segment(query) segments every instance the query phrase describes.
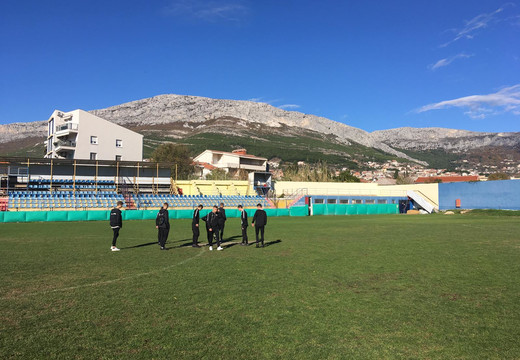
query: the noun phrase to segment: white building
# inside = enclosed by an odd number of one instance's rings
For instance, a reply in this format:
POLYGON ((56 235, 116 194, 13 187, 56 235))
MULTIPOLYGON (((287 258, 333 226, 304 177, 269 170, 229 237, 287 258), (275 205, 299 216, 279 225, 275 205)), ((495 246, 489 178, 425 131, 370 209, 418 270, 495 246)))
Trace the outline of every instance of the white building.
POLYGON ((142 161, 143 151, 143 135, 137 133, 79 109, 68 112, 63 112, 55 110, 48 121, 48 136, 45 142, 46 152, 45 158, 77 159, 90 160, 135 161, 142 161))
POLYGON ((227 152, 210 150, 206 150, 193 159, 195 163, 209 164, 217 168, 224 169, 227 173, 235 174, 240 170, 244 170, 248 172, 266 172, 267 160, 268 159, 247 154, 245 149, 239 149, 232 152, 227 152))

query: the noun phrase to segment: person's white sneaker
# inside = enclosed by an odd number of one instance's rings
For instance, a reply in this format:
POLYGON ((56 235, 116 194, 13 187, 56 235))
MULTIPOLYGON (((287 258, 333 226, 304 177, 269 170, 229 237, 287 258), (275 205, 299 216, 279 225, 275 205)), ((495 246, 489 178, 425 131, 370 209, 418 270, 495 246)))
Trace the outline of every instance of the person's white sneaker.
POLYGON ((213 249, 213 247, 211 246, 209 246, 209 251, 212 251, 213 249))
POLYGON ((120 251, 120 249, 116 247, 112 247, 111 250, 112 251, 120 251))
POLYGON ((222 250, 224 249, 220 246, 216 249, 218 250, 222 250))

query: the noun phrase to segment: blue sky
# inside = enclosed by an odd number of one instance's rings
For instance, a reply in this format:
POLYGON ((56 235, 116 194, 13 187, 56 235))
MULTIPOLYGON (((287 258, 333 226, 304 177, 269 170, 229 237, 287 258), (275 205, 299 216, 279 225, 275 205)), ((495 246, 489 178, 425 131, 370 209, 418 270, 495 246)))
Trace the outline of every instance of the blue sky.
POLYGON ((229 99, 262 101, 281 108, 322 116, 370 131, 406 126, 421 127, 442 127, 493 132, 520 131, 520 1, 370 1, 324 0, 320 1, 222 0, 157 0, 153 1, 45 0, 3 0, 0 5, 0 124, 47 119, 53 110, 96 109, 166 93, 229 99))

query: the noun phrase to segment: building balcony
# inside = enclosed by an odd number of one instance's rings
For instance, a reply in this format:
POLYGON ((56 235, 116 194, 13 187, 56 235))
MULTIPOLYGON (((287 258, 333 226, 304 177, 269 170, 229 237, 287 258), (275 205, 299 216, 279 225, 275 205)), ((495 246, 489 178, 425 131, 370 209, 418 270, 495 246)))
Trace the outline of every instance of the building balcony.
POLYGON ((59 140, 55 142, 54 143, 56 152, 63 150, 75 150, 76 146, 76 142, 75 141, 65 140, 59 140))
POLYGON ((267 166, 263 165, 242 164, 232 163, 225 163, 217 164, 219 163, 215 164, 211 164, 214 166, 225 169, 231 169, 235 170, 242 169, 248 171, 265 171, 267 166))
POLYGON ((69 123, 57 126, 56 127, 56 131, 55 135, 59 137, 60 136, 66 136, 70 134, 74 134, 78 133, 78 124, 72 123, 69 123))
POLYGON ((242 169, 249 171, 266 171, 266 166, 264 165, 255 165, 245 164, 241 164, 239 168, 242 169))

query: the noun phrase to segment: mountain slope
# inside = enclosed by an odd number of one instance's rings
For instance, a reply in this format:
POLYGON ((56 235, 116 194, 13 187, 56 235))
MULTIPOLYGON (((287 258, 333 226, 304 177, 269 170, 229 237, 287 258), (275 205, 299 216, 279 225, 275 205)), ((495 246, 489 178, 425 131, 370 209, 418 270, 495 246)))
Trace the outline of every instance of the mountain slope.
POLYGON ((305 129, 328 135, 348 145, 352 140, 367 147, 372 147, 399 157, 410 158, 405 154, 398 151, 381 142, 374 141, 368 132, 318 116, 305 114, 293 111, 286 111, 267 104, 248 101, 224 100, 192 96, 170 95, 160 95, 155 97, 127 103, 105 109, 90 111, 95 115, 122 125, 138 127, 178 122, 185 123, 186 129, 197 128, 202 125, 206 126, 207 121, 224 118, 232 118, 251 123, 256 123, 268 128, 275 132, 283 126, 305 129))

